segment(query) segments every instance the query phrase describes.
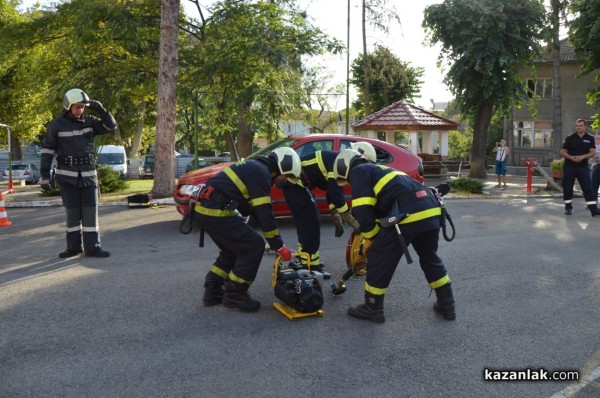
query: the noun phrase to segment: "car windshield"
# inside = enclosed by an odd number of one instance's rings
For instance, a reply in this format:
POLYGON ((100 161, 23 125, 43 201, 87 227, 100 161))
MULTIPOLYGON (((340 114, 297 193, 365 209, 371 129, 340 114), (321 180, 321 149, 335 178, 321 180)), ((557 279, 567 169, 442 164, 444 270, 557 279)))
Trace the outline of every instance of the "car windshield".
POLYGON ((296 141, 296 140, 288 138, 284 138, 279 140, 278 140, 257 151, 248 156, 247 159, 256 159, 262 157, 267 157, 274 149, 282 147, 289 147, 293 145, 296 141))
POLYGON ((144 160, 144 164, 147 166, 151 166, 154 165, 154 156, 146 156, 144 160))
POLYGON ((106 165, 114 164, 112 165, 119 164, 123 164, 125 163, 124 159, 124 155, 121 153, 99 153, 98 156, 97 163, 100 164, 108 164, 106 165))
POLYGON ((12 170, 26 170, 28 169, 28 165, 24 164, 13 164, 12 166, 12 170))

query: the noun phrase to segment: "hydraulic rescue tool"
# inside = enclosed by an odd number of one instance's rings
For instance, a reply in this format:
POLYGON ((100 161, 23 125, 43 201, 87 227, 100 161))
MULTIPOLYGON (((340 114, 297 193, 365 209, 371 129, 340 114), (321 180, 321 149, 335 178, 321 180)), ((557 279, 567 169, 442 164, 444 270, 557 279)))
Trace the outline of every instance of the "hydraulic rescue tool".
POLYGON ((290 262, 284 267, 281 266, 282 257, 277 255, 274 265, 273 280, 272 284, 275 296, 285 304, 274 302, 272 306, 285 316, 290 320, 306 317, 315 316, 323 316, 325 312, 321 309, 323 304, 323 296, 321 287, 317 278, 317 273, 310 270, 310 255, 306 252, 293 253, 295 257, 305 257, 307 260, 307 265, 308 269, 301 268, 299 264, 294 261, 290 262))

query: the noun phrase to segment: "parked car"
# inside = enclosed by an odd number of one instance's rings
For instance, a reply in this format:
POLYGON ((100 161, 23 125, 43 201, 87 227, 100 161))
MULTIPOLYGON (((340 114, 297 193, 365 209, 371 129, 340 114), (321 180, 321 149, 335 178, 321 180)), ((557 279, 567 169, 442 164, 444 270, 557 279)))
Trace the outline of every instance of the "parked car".
MULTIPOLYGON (((13 180, 24 180, 26 184, 36 184, 41 180, 41 175, 39 169, 35 164, 31 163, 15 162, 17 163, 12 163, 11 172, 13 180)), ((9 180, 9 168, 6 168, 2 173, 3 180, 9 180)))
POLYGON ((139 168, 139 178, 142 179, 150 178, 150 179, 154 178, 154 172, 155 156, 153 155, 145 155, 144 158, 142 165, 139 168))
POLYGON ((190 161, 186 167, 186 173, 187 173, 194 170, 206 167, 212 166, 216 163, 210 162, 209 162, 199 157, 198 162, 198 167, 194 167, 194 160, 190 161))
MULTIPOLYGON (((418 156, 399 146, 379 140, 347 135, 327 134, 313 134, 304 136, 291 136, 281 139, 250 155, 247 159, 253 159, 266 156, 276 148, 285 146, 293 148, 301 157, 313 153, 317 150, 330 150, 337 151, 350 148, 351 142, 364 141, 371 143, 375 148, 377 155, 377 163, 391 167, 404 172, 420 182, 424 182, 422 161, 418 156)), ((231 164, 231 162, 226 162, 192 171, 182 176, 174 188, 172 193, 176 206, 177 211, 182 215, 187 212, 190 196, 198 192, 208 179, 231 164)), ((271 190, 271 197, 273 210, 276 216, 289 216, 290 212, 281 190, 273 186, 271 190)), ((328 213, 329 211, 324 190, 315 189, 313 191, 320 213, 328 213)), ((346 184, 345 191, 348 203, 351 197, 351 186, 346 184)))

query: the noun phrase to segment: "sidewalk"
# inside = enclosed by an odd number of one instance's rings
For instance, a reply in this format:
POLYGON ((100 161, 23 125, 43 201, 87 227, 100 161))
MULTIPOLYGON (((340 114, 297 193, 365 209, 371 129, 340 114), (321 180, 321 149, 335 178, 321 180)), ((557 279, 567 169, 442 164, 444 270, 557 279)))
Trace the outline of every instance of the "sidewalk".
MULTIPOLYGON (((507 188, 503 190, 496 187, 497 183, 497 177, 493 174, 488 174, 487 178, 483 181, 484 185, 483 194, 466 194, 449 193, 446 197, 447 199, 492 198, 499 199, 497 198, 541 197, 562 198, 562 193, 554 190, 547 190, 547 181, 542 177, 534 176, 532 180, 532 193, 527 195, 527 180, 525 176, 511 175, 507 175, 507 188)), ((51 197, 41 196, 41 188, 37 185, 15 186, 12 193, 7 193, 7 186, 6 182, 0 182, 0 190, 4 199, 6 208, 32 207, 62 206, 62 201, 59 196, 51 197)), ((100 206, 127 206, 127 201, 110 199, 103 200, 101 199, 100 206)), ((440 184, 449 182, 451 179, 443 178, 430 178, 426 179, 426 186, 436 186, 440 184)), ((172 197, 152 201, 153 203, 162 204, 174 204, 172 197)), ((576 190, 576 194, 581 193, 576 190)))

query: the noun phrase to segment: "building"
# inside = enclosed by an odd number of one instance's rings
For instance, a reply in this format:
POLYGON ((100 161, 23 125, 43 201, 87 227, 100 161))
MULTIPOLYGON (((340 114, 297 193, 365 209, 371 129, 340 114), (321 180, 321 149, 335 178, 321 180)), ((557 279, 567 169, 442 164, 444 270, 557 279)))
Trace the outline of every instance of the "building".
MULTIPOLYGON (((552 55, 549 51, 534 63, 537 79, 532 76, 529 70, 522 68, 520 74, 526 82, 527 91, 529 98, 537 97, 535 107, 537 114, 533 116, 527 103, 519 109, 513 107, 511 118, 507 127, 507 135, 508 145, 512 148, 511 155, 508 161, 510 165, 523 165, 524 158, 535 158, 542 166, 548 166, 553 159, 558 159, 559 155, 554 148, 552 123, 553 119, 553 72, 552 55)), ((593 105, 587 104, 586 94, 590 88, 597 84, 593 82, 593 73, 578 78, 582 61, 577 58, 573 48, 569 45, 568 40, 564 39, 560 42, 561 78, 561 88, 562 126, 561 143, 567 135, 575 131, 575 122, 579 117, 591 121, 597 110, 593 105)))

